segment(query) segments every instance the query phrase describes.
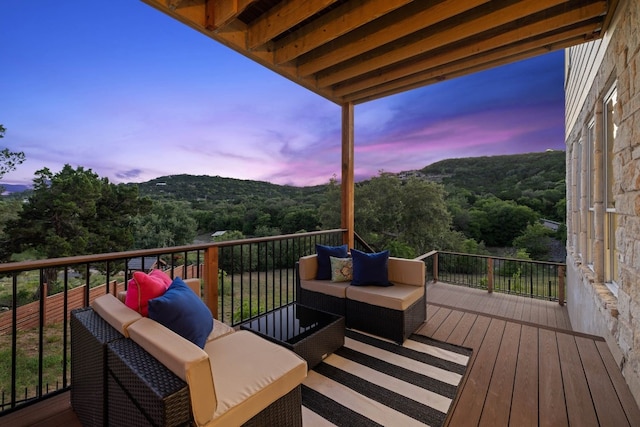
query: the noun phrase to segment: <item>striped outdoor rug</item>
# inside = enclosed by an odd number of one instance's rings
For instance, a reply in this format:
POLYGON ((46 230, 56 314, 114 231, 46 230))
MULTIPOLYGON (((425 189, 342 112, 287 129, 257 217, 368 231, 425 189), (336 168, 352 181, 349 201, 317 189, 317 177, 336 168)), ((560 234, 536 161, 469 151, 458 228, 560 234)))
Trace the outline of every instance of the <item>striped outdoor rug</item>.
POLYGON ((345 345, 309 372, 302 386, 303 427, 324 426, 441 426, 451 405, 472 351, 413 334, 402 346, 366 335, 346 330, 345 345))

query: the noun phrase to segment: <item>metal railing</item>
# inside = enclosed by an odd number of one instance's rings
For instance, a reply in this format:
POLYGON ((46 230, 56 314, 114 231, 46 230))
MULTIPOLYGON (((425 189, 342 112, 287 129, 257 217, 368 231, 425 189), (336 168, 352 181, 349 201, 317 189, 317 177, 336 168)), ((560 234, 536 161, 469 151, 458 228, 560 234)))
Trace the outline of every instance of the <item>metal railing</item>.
POLYGON ((438 251, 423 255, 426 262, 429 258, 432 265, 432 280, 476 288, 485 289, 489 292, 495 291, 527 297, 557 301, 560 305, 564 305, 566 292, 565 285, 566 265, 561 263, 527 260, 450 252, 438 251))
POLYGON ((128 280, 133 273, 131 260, 140 261, 142 271, 155 267, 162 268, 172 277, 201 278, 203 299, 215 317, 232 326, 296 300, 294 266, 299 257, 315 252, 315 244, 335 245, 341 243, 345 229, 324 231, 165 248, 0 264, 0 411, 1 415, 70 387, 70 340, 69 319, 71 310, 87 306, 96 298, 107 293, 116 294, 126 290, 128 280), (54 391, 50 384, 57 384, 54 391))

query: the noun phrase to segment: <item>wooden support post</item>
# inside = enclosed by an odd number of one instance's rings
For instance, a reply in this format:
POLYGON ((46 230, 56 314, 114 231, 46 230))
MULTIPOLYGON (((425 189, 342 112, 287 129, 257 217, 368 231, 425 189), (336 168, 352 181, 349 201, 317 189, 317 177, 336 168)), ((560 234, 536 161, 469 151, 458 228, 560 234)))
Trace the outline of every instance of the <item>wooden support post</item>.
POLYGON ((218 272, 219 270, 218 255, 219 251, 217 246, 211 246, 205 250, 204 261, 204 269, 203 273, 204 285, 204 301, 211 311, 214 318, 218 319, 218 280, 219 276, 218 272))
POLYGON ((488 292, 491 293, 493 292, 494 278, 493 270, 494 266, 493 258, 487 258, 487 280, 488 292))
POLYGON ((342 105, 342 150, 341 205, 341 227, 347 230, 343 237, 343 243, 347 244, 349 248, 354 248, 354 193, 355 189, 354 178, 354 107, 353 103, 347 103, 342 105))
POLYGON ((558 301, 560 306, 564 306, 565 302, 565 267, 563 266, 559 266, 558 269, 558 301))

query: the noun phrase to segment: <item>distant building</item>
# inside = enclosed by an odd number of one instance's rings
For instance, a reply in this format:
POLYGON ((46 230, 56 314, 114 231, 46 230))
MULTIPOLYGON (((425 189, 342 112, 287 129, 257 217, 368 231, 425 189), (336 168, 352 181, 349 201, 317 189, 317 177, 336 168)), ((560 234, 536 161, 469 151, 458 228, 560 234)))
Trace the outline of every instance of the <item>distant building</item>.
POLYGON ((211 234, 211 237, 214 238, 223 236, 226 232, 226 230, 221 230, 223 231, 217 231, 211 234))
POLYGON ((547 219, 540 219, 540 223, 547 228, 557 232, 561 224, 560 222, 554 221, 547 219))
POLYGON ((154 269, 161 269, 167 266, 165 261, 160 260, 156 257, 137 257, 129 260, 127 264, 127 269, 131 272, 137 271, 141 271, 148 272, 154 269))

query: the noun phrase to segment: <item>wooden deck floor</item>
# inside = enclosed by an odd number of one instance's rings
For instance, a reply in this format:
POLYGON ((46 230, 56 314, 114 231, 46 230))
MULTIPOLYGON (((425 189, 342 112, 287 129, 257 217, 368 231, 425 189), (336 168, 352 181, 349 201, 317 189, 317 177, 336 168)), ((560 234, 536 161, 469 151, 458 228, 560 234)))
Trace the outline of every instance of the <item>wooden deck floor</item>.
MULTIPOLYGON (((437 283, 428 286, 428 320, 419 332, 437 339, 474 349, 469 367, 446 424, 451 427, 466 426, 640 426, 640 411, 623 379, 605 342, 597 337, 571 332, 566 309, 555 303, 540 301, 437 283)), ((0 426, 75 427, 81 426, 70 407, 68 392, 0 418, 0 426)))
POLYGON ((566 310, 555 303, 519 298, 524 301, 514 301, 512 296, 475 290, 438 283, 429 285, 428 292, 427 322, 419 332, 430 337, 473 349, 473 354, 459 394, 447 421, 447 426, 640 426, 640 412, 604 340, 599 338, 570 331, 566 310), (499 312, 499 316, 486 314, 499 312))
POLYGON ((489 315, 495 317, 509 319, 566 330, 572 330, 567 309, 559 304, 548 301, 500 293, 489 293, 485 290, 471 288, 438 282, 428 284, 427 291, 427 302, 462 310, 489 315))

